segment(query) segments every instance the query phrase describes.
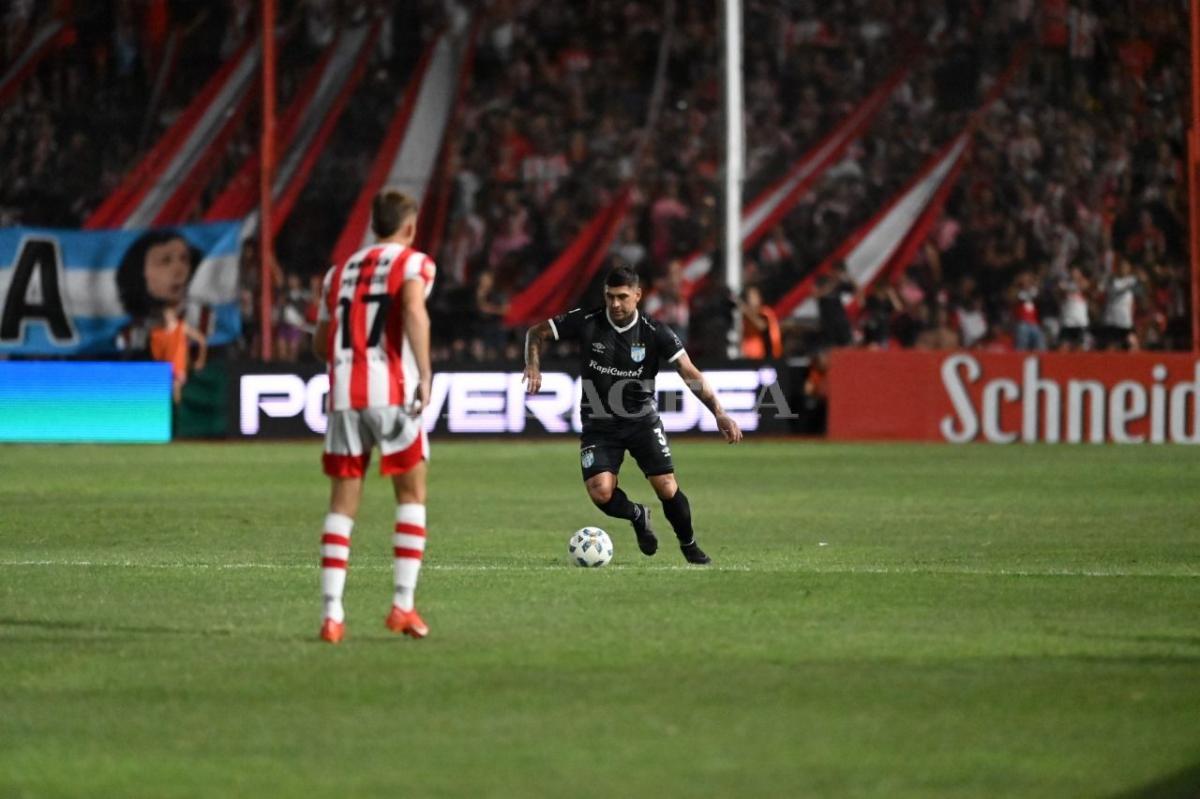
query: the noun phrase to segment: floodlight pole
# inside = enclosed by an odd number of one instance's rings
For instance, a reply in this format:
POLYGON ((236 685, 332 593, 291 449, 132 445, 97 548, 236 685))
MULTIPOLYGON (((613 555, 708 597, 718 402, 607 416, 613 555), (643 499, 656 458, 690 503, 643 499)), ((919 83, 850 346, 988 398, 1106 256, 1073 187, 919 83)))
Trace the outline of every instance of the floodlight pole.
POLYGON ((1191 78, 1192 88, 1191 117, 1188 136, 1188 156, 1189 230, 1191 269, 1191 325, 1193 354, 1200 357, 1200 170, 1200 99, 1200 0, 1190 0, 1191 78))
POLYGON ((264 361, 270 361, 272 356, 273 262, 273 234, 272 193, 275 162, 275 117, 276 113, 275 94, 275 0, 262 0, 261 10, 262 44, 262 118, 260 148, 260 208, 259 212, 260 276, 260 318, 261 356, 264 361))
MULTIPOLYGON (((723 35, 725 145, 723 251, 726 283, 735 298, 742 292, 741 200, 744 168, 744 136, 742 54, 742 0, 724 0, 723 35)), ((735 305, 732 328, 729 332, 729 357, 739 357, 741 342, 741 315, 735 305)))

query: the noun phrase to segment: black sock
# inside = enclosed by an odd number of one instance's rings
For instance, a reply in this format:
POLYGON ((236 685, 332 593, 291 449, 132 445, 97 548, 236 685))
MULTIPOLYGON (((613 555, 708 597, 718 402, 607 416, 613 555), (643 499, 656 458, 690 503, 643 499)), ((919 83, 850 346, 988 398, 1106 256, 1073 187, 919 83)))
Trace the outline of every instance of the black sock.
POLYGON ((632 521, 640 516, 640 510, 619 487, 614 489, 608 502, 603 504, 595 503, 597 507, 609 516, 632 521))
POLYGON ((673 498, 661 500, 664 512, 672 527, 681 545, 694 544, 694 534, 689 501, 686 496, 681 490, 677 490, 673 498))

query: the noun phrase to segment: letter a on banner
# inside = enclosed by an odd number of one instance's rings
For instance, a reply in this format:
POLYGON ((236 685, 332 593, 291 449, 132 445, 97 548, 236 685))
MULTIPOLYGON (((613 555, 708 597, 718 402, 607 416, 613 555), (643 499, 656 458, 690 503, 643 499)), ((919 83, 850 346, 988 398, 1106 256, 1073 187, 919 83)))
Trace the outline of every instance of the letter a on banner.
POLYGON ((67 316, 61 290, 62 263, 56 240, 30 237, 23 242, 14 268, 0 320, 0 341, 17 341, 23 338, 23 326, 30 321, 42 321, 46 326, 55 344, 70 344, 76 341, 76 332, 67 316))

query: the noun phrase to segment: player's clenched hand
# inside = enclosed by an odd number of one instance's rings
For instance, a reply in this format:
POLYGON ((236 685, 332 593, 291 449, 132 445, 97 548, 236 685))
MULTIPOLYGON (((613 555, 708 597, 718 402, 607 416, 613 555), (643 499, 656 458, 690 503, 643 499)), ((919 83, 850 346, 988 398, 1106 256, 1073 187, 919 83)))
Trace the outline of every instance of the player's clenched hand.
POLYGON ((719 430, 728 443, 735 444, 741 441, 743 437, 742 432, 736 422, 726 414, 722 414, 716 421, 719 430))
POLYGON ((415 418, 420 416, 428 404, 431 393, 431 383, 429 378, 422 378, 418 383, 412 402, 408 407, 407 412, 411 417, 415 418))
POLYGON ((527 393, 534 394, 541 390, 541 376, 539 367, 530 365, 525 368, 522 380, 526 385, 527 393))

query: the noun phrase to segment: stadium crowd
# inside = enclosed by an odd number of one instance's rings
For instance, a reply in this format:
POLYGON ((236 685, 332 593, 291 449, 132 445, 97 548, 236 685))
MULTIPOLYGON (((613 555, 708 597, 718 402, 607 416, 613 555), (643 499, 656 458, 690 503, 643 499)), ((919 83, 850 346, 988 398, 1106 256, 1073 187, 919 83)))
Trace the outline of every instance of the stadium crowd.
MULTIPOLYGON (((1185 8, 1176 2, 1137 8, 1126 0, 958 3, 941 0, 747 0, 745 22, 747 201, 805 152, 902 63, 913 65, 907 80, 839 164, 746 256, 743 306, 748 356, 815 353, 829 346, 1019 348, 1184 347, 1188 332, 1184 122, 1189 82, 1185 8), (971 159, 924 246, 900 280, 862 290, 837 277, 819 284, 820 324, 773 318, 768 306, 814 268, 906 183, 926 159, 961 128, 1023 41, 1031 45, 1006 94, 978 123, 971 159)), ((518 356, 518 335, 500 323, 509 302, 628 181, 632 203, 609 254, 640 269, 650 287, 646 308, 681 331, 694 355, 721 356, 737 301, 712 280, 688 303, 681 298, 681 258, 715 246, 722 147, 718 3, 676 3, 661 112, 642 148, 660 40, 667 28, 662 3, 645 0, 594 0, 578 3, 496 0, 485 5, 475 66, 453 144, 450 207, 434 303, 435 357, 483 360, 518 356)), ((73 36, 0 112, 0 219, 5 224, 80 225, 237 44, 256 33, 253 1, 73 0, 51 4, 11 3, 4 19, 4 53, 10 62, 31 30, 53 14, 70 16, 73 36), (172 34, 182 37, 162 92, 155 90, 172 34)), ((416 55, 449 14, 445 4, 296 0, 281 3, 281 19, 300 45, 281 49, 281 104, 340 24, 374 13, 387 21, 370 69, 286 225, 277 245, 275 350, 286 358, 303 358, 315 313, 315 287, 360 182, 345 176, 365 174, 416 55)), ((247 246, 243 295, 246 351, 256 352, 258 270, 253 248, 247 246)), ((214 176, 213 193, 256 145, 255 125, 247 123, 214 176)))
MULTIPOLYGON (((1187 255, 1184 115, 1190 83, 1186 19, 1181 5, 1161 3, 1132 12, 1132 3, 1074 3, 1063 21, 1043 20, 1031 30, 1036 46, 1024 72, 978 127, 973 158, 922 253, 897 286, 882 287, 867 299, 859 334, 867 345, 987 347, 997 349, 1187 348, 1189 272, 1187 255)), ((1020 30, 1028 21, 1012 19, 1020 30)))

